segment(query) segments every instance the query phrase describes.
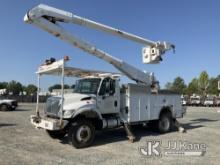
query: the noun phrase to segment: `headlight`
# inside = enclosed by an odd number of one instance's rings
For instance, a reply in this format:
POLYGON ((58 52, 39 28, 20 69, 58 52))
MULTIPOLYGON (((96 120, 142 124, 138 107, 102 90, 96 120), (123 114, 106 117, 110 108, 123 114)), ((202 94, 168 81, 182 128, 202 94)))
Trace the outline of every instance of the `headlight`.
MULTIPOLYGON (((75 111, 76 110, 63 110, 63 118, 70 118, 72 116, 75 111)), ((60 118, 61 116, 61 112, 60 110, 58 114, 59 116, 60 118)))

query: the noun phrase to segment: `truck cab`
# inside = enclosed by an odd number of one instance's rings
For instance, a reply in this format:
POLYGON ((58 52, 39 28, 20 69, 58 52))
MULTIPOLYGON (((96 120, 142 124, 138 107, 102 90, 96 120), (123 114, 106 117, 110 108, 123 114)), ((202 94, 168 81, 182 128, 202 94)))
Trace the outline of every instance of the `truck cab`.
POLYGON ((200 106, 202 104, 201 99, 202 98, 198 95, 193 94, 190 98, 190 105, 193 106, 200 106))
MULTIPOLYGON (((94 111, 101 119, 101 115, 106 114, 114 114, 119 113, 120 101, 120 93, 119 84, 117 79, 108 76, 106 77, 90 77, 77 80, 76 83, 75 88, 73 93, 67 94, 64 95, 63 110, 63 118, 66 119, 70 119, 76 117, 77 115, 87 111, 94 111)), ((61 96, 54 96, 49 98, 48 99, 46 105, 47 105, 45 111, 46 115, 52 117, 61 117, 60 109, 61 103, 61 96), (57 104, 56 108, 53 106, 57 104)))

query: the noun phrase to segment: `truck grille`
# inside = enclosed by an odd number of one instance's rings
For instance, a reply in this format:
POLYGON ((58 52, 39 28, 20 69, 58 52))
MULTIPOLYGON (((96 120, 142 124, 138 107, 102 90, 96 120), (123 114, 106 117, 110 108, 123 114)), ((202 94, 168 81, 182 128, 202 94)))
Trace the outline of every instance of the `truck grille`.
POLYGON ((48 98, 46 104, 45 113, 49 115, 58 116, 58 113, 60 109, 60 102, 61 98, 57 97, 50 97, 52 98, 48 98))

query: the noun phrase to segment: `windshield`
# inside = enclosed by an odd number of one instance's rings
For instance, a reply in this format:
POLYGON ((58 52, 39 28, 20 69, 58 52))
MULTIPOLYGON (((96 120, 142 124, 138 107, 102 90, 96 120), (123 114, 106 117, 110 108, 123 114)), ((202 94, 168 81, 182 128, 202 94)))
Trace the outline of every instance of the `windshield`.
POLYGON ((87 79, 81 79, 77 81, 76 82, 75 88, 74 91, 76 93, 93 94, 97 94, 97 92, 101 79, 99 78, 91 78, 87 79))

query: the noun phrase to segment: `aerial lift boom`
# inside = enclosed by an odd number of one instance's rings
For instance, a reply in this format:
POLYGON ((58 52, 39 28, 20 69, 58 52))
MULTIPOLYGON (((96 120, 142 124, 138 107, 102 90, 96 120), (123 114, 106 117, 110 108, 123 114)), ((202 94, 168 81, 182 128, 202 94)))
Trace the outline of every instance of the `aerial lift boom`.
POLYGON ((151 41, 135 35, 119 30, 105 25, 80 17, 68 12, 61 10, 45 5, 40 4, 36 7, 30 10, 24 17, 24 21, 28 23, 33 24, 48 32, 57 37, 91 54, 106 61, 111 64, 119 70, 128 77, 138 83, 144 84, 148 86, 155 85, 156 81, 152 73, 146 73, 132 66, 121 60, 116 58, 101 50, 78 38, 71 34, 65 30, 60 26, 59 22, 72 23, 92 28, 113 34, 114 35, 128 39, 145 45, 142 51, 143 57, 143 63, 157 63, 162 60, 161 56, 168 50, 176 48, 172 44, 165 42, 157 42, 151 41))

